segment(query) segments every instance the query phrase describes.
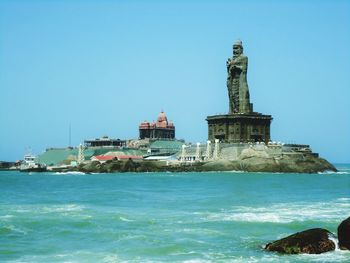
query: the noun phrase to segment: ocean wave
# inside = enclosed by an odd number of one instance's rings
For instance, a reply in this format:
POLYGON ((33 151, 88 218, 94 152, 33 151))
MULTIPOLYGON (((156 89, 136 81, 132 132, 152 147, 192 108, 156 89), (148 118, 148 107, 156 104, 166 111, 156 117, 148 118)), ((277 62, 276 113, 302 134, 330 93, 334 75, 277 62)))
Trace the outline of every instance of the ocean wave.
POLYGON ((85 173, 83 172, 73 171, 71 172, 56 172, 53 174, 60 175, 85 175, 85 173))
POLYGON ((25 235, 27 234, 27 231, 19 228, 13 225, 3 225, 5 226, 0 226, 0 233, 5 234, 13 234, 11 233, 25 235))
POLYGON ((335 245, 335 251, 340 251, 339 245, 339 241, 338 238, 333 235, 328 235, 328 239, 332 241, 335 245))
POLYGON ((120 260, 117 254, 113 253, 92 252, 81 250, 70 253, 68 253, 41 255, 24 255, 20 258, 8 261, 9 262, 16 263, 25 262, 29 263, 31 262, 35 263, 40 262, 105 262, 103 263, 127 262, 124 260, 120 260))
POLYGON ((318 172, 318 174, 333 175, 333 174, 335 175, 339 175, 350 174, 350 171, 336 171, 338 172, 330 171, 326 171, 322 172, 318 172))
POLYGON ((350 201, 350 198, 346 197, 341 197, 343 198, 338 198, 337 201, 343 202, 344 201, 348 201, 346 202, 350 201))
POLYGON ((305 221, 339 222, 344 219, 344 214, 348 214, 350 207, 350 203, 346 200, 342 199, 342 200, 337 199, 336 201, 330 202, 306 203, 287 203, 272 205, 268 207, 256 207, 236 206, 229 209, 224 209, 218 212, 213 212, 201 213, 203 220, 214 221, 232 221, 255 222, 287 223, 305 221))
POLYGON ((14 215, 2 215, 1 217, 0 215, 0 220, 5 220, 10 219, 14 217, 14 215))
MULTIPOLYGON (((300 254, 294 257, 298 260, 301 262, 306 262, 304 261, 311 262, 349 262, 350 256, 350 255, 349 251, 337 250, 338 251, 333 251, 325 253, 319 254, 300 254)), ((288 256, 291 257, 293 256, 288 256)))
MULTIPOLYGON (((43 214, 56 213, 63 214, 79 212, 83 211, 85 208, 84 206, 76 204, 51 205, 43 204, 39 204, 37 205, 23 205, 9 206, 5 208, 8 213, 15 214, 11 216, 15 216, 17 214, 27 214, 25 213, 34 214, 43 214)), ((8 216, 4 218, 11 218, 8 216)))
POLYGON ((57 253, 37 255, 23 255, 20 257, 6 262, 25 262, 103 262, 107 263, 122 262, 166 262, 164 261, 175 262, 197 263, 216 262, 249 263, 262 262, 341 262, 349 262, 350 255, 350 251, 333 251, 321 254, 310 254, 288 255, 283 255, 262 250, 260 251, 255 251, 256 254, 241 255, 241 253, 237 255, 223 252, 203 251, 204 250, 198 251, 194 250, 171 253, 162 258, 157 256, 144 257, 136 255, 127 255, 125 259, 117 253, 109 251, 95 251, 80 250, 67 253, 57 253))
POLYGON ((211 262, 213 261, 201 259, 191 259, 189 260, 182 261, 185 263, 204 263, 211 262))
POLYGON ((127 222, 133 222, 136 220, 132 220, 121 216, 118 218, 122 221, 127 222))
POLYGON ((105 256, 102 260, 102 262, 111 263, 120 262, 120 261, 117 255, 109 255, 105 256))
MULTIPOLYGON (((263 255, 247 256, 235 256, 223 257, 225 262, 238 263, 247 263, 270 262, 329 262, 349 262, 349 251, 333 251, 321 254, 309 254, 287 255, 276 254, 270 252, 264 251, 263 255)), ((214 253, 205 253, 204 255, 206 259, 193 259, 182 262, 211 262, 220 261, 221 256, 214 253)))
POLYGON ((39 209, 39 210, 45 213, 45 212, 49 213, 56 212, 62 213, 63 212, 71 212, 82 211, 84 208, 85 207, 80 205, 74 204, 64 204, 66 205, 62 205, 44 206, 39 209))
MULTIPOLYGON (((235 170, 232 170, 228 171, 221 171, 221 173, 249 173, 247 171, 235 170)), ((220 173, 220 171, 217 172, 220 173)))

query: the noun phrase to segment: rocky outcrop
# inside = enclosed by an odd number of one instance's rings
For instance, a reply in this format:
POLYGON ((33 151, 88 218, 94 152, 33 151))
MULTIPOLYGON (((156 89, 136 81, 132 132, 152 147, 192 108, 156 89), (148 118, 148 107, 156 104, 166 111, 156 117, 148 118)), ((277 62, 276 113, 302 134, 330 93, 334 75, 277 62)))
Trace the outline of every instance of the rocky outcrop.
POLYGON ((101 167, 101 163, 98 161, 91 161, 93 162, 89 162, 85 164, 81 165, 78 167, 80 171, 85 172, 100 172, 101 167))
POLYGON ((125 160, 118 160, 109 160, 105 162, 101 163, 97 161, 88 162, 78 166, 77 170, 82 172, 89 173, 102 173, 123 172, 158 172, 167 171, 166 166, 164 162, 150 161, 145 161, 139 160, 135 161, 131 159, 125 160))
POLYGON ((15 162, 12 162, 0 161, 0 170, 7 170, 11 167, 15 166, 15 162))
POLYGON ((111 160, 101 163, 98 161, 91 161, 78 166, 78 168, 69 168, 76 169, 82 172, 107 173, 118 172, 163 172, 167 171, 176 172, 191 172, 214 171, 235 171, 258 172, 312 173, 327 171, 337 171, 335 167, 325 160, 312 154, 304 153, 287 153, 274 155, 268 154, 265 146, 258 149, 252 147, 242 150, 236 159, 227 159, 222 156, 218 159, 202 162, 193 162, 189 163, 171 162, 167 166, 167 162, 161 161, 139 160, 111 160))
POLYGON ((338 231, 339 248, 343 250, 350 250, 350 217, 348 217, 348 218, 341 222, 341 223, 338 227, 337 233, 338 231))
POLYGON ((268 153, 264 150, 257 150, 252 148, 248 148, 243 150, 239 156, 240 159, 242 160, 254 157, 264 158, 268 158, 269 157, 268 153))
POLYGON ((128 172, 136 172, 137 168, 138 168, 139 164, 134 162, 132 159, 128 159, 125 163, 123 169, 123 171, 128 172))
POLYGON ((256 156, 249 157, 246 155, 245 159, 233 160, 220 159, 206 162, 198 162, 187 164, 181 164, 179 163, 167 166, 165 161, 125 160, 121 161, 117 160, 112 160, 101 163, 97 161, 92 161, 78 167, 78 170, 84 172, 106 173, 117 172, 162 172, 166 171, 179 172, 183 172, 222 171, 235 171, 258 172, 270 172, 303 173, 315 173, 329 170, 336 171, 334 167, 325 160, 311 156, 309 157, 297 158, 289 156, 285 156, 281 158, 276 158, 256 156))
POLYGON ((333 234, 326 229, 318 228, 314 228, 291 235, 279 240, 273 242, 266 245, 265 249, 269 251, 275 251, 280 253, 291 254, 307 253, 308 254, 318 254, 330 251, 335 250, 336 245, 333 241, 328 238, 333 234))
POLYGON ((254 145, 239 145, 225 146, 221 151, 219 160, 212 161, 205 166, 217 166, 218 162, 224 163, 223 167, 238 167, 238 170, 253 172, 277 172, 300 173, 314 173, 328 171, 337 171, 335 167, 324 159, 318 157, 318 154, 313 153, 310 148, 298 146, 289 146, 284 149, 282 145, 274 145, 268 146, 261 144, 254 145))
POLYGON ((335 167, 324 159, 320 158, 310 155, 303 155, 299 154, 295 155, 285 155, 277 157, 267 157, 261 153, 259 155, 253 151, 245 151, 243 156, 237 160, 229 160, 221 159, 208 162, 203 165, 202 169, 208 171, 227 171, 234 170, 252 172, 274 172, 297 173, 314 173, 328 171, 337 171, 335 167), (253 155, 249 155, 250 152, 253 155))

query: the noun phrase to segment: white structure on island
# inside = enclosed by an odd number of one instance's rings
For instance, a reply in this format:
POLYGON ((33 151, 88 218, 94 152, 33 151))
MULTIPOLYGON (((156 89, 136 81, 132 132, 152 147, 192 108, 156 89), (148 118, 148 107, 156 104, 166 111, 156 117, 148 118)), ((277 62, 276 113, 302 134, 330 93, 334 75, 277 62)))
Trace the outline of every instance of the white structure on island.
POLYGON ((184 143, 182 146, 181 158, 180 159, 181 162, 185 162, 186 152, 186 146, 184 143))
POLYGON ((198 162, 201 161, 201 154, 200 143, 199 142, 195 145, 197 145, 196 150, 195 162, 196 161, 198 162))
POLYGON ((215 159, 215 160, 219 158, 219 139, 215 139, 214 151, 213 155, 213 159, 215 159))
POLYGON ((211 142, 209 139, 207 142, 206 156, 205 159, 208 160, 210 160, 212 156, 211 155, 211 142))
POLYGON ((84 147, 81 143, 78 148, 78 155, 77 162, 78 164, 82 164, 85 160, 84 151, 84 147))

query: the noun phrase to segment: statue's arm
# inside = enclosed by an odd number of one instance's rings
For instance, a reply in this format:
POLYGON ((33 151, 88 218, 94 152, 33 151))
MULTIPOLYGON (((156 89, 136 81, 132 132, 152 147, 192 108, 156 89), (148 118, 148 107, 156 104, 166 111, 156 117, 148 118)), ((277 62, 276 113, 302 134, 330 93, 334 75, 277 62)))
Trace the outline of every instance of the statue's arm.
POLYGON ((232 59, 230 58, 228 58, 226 62, 227 72, 229 73, 230 72, 230 68, 232 63, 232 59))
POLYGON ((239 69, 241 71, 247 71, 248 58, 245 56, 241 56, 235 61, 234 66, 233 68, 235 69, 239 69))

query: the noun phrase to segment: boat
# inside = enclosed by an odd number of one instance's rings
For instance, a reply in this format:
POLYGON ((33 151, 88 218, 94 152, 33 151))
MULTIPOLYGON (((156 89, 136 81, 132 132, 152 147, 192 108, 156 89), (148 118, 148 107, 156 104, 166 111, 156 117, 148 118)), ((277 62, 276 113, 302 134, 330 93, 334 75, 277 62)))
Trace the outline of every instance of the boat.
POLYGON ((20 166, 20 172, 43 172, 47 171, 47 169, 46 165, 38 163, 37 161, 37 157, 31 154, 26 154, 22 163, 20 166))

